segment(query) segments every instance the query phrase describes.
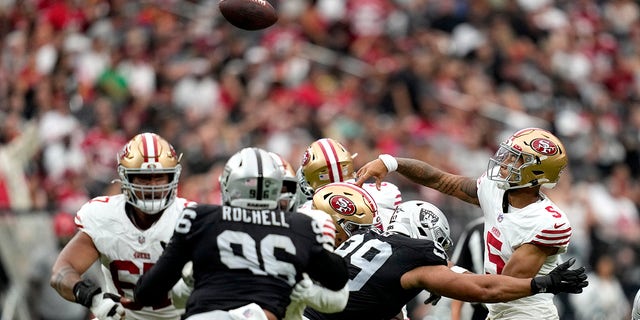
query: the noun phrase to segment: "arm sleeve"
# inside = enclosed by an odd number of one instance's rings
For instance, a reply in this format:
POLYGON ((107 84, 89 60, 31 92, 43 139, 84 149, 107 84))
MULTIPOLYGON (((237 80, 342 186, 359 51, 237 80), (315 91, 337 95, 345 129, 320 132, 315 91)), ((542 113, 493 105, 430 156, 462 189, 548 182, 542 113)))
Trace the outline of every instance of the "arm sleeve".
POLYGON ((321 250, 312 256, 309 262, 309 266, 307 272, 312 279, 328 289, 336 291, 342 289, 348 281, 348 271, 346 261, 338 255, 326 250, 321 250))
POLYGON ((181 277, 183 267, 190 258, 188 254, 189 250, 186 250, 186 242, 183 235, 175 234, 174 235, 157 262, 151 269, 143 274, 138 281, 134 290, 134 301, 142 305, 148 306, 160 301, 166 297, 167 293, 171 290, 181 277))

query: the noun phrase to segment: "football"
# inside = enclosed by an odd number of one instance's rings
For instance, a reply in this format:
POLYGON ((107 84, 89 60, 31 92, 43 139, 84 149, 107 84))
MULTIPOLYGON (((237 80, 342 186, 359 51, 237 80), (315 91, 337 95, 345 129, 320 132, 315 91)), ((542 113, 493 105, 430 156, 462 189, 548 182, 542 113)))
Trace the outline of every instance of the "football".
POLYGON ((246 30, 258 30, 266 28, 274 24, 278 19, 277 13, 274 7, 266 0, 221 0, 219 3, 219 9, 222 15, 228 22, 237 27, 246 30))

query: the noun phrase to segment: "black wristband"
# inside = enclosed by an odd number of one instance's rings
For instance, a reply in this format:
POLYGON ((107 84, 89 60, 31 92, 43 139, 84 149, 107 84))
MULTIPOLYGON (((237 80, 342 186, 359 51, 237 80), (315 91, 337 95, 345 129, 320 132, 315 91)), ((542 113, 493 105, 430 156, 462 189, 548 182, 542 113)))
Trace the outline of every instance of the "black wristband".
POLYGON ((100 287, 95 284, 88 279, 86 279, 76 283, 73 288, 73 292, 76 302, 88 308, 91 308, 93 296, 102 292, 100 287))
POLYGON ((548 285, 547 280, 544 276, 539 276, 533 278, 530 283, 531 287, 531 290, 532 294, 545 293, 547 292, 548 285))

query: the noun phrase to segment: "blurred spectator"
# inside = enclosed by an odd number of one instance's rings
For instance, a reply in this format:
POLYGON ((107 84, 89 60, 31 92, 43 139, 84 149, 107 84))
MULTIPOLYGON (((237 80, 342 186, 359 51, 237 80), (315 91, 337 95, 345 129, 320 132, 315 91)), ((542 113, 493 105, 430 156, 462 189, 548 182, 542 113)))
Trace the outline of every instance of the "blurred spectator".
MULTIPOLYGON (((111 100, 105 98, 101 98, 96 100, 92 108, 93 113, 91 121, 92 125, 84 137, 80 145, 82 153, 82 157, 86 159, 86 171, 88 174, 84 182, 91 198, 102 194, 107 185, 117 177, 113 170, 117 165, 116 157, 114 156, 128 140, 128 139, 119 128, 116 109, 111 100)), ((76 212, 79 207, 69 211, 76 212)))
POLYGON ((33 200, 28 181, 29 176, 34 168, 30 166, 41 145, 38 135, 38 124, 33 121, 24 123, 18 114, 13 113, 6 115, 0 114, 1 127, 0 160, 0 211, 10 210, 23 212, 37 207, 33 200))
POLYGON ((611 256, 606 254, 599 257, 596 261, 594 271, 588 274, 589 286, 584 289, 583 293, 569 296, 569 301, 571 301, 579 319, 584 320, 617 320, 628 319, 630 309, 630 305, 619 280, 615 277, 615 259, 611 256))

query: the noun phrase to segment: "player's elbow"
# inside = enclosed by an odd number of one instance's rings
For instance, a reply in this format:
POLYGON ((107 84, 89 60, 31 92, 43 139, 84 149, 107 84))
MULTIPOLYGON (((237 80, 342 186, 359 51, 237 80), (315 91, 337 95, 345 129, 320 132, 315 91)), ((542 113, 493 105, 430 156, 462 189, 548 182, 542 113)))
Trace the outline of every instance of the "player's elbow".
POLYGON ((311 263, 309 268, 307 271, 311 278, 319 283, 326 288, 335 291, 342 289, 348 281, 348 269, 346 261, 341 257, 336 254, 323 250, 322 252, 318 253, 311 263))

